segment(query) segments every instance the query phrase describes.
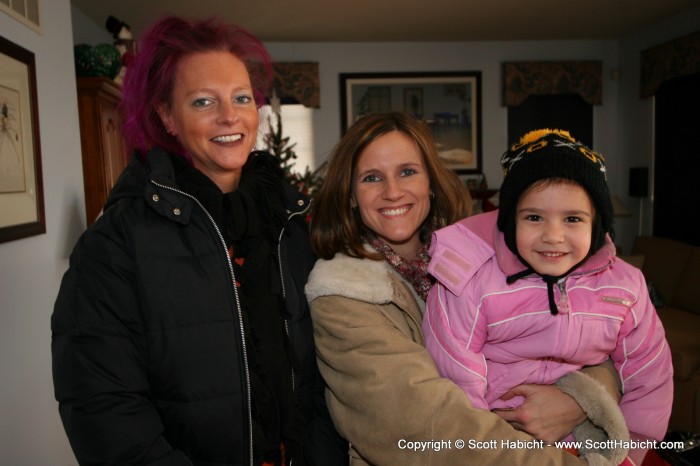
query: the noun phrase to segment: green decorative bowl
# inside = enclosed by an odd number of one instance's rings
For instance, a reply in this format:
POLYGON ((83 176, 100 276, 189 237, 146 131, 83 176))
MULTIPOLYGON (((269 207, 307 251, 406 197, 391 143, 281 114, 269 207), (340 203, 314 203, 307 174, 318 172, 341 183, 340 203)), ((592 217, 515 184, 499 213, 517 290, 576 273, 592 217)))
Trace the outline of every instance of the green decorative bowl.
POLYGON ((74 54, 76 73, 79 76, 105 76, 114 79, 118 74, 122 65, 120 51, 113 45, 104 43, 93 46, 85 44, 78 44, 74 46, 74 54))

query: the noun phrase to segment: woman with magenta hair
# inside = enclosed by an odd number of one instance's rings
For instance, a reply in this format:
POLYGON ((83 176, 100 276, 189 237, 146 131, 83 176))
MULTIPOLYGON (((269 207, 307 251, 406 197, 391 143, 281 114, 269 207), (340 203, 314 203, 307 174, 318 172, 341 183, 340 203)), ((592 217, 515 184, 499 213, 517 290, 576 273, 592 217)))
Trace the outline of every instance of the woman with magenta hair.
POLYGON ((304 221, 309 201, 286 185, 276 158, 254 150, 258 128, 258 111, 270 82, 270 58, 262 43, 246 31, 217 19, 191 21, 169 16, 154 23, 139 41, 139 50, 125 77, 123 89, 124 133, 135 154, 106 201, 101 217, 82 235, 71 256, 70 266, 62 281, 51 322, 55 393, 65 429, 79 464, 182 465, 331 465, 347 463, 346 447, 333 429, 323 399, 323 383, 318 372, 308 307, 303 288, 314 262, 304 221))

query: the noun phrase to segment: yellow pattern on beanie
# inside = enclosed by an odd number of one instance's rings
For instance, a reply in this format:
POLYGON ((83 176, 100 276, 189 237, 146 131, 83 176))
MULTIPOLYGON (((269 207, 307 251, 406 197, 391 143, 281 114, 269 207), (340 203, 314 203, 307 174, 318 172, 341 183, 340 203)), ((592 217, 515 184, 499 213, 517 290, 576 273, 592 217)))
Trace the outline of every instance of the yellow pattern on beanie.
POLYGON ((549 134, 555 134, 560 136, 573 142, 576 142, 574 138, 570 134, 568 131, 557 129, 551 129, 545 128, 531 131, 527 133, 521 137, 518 145, 523 145, 531 143, 549 134))

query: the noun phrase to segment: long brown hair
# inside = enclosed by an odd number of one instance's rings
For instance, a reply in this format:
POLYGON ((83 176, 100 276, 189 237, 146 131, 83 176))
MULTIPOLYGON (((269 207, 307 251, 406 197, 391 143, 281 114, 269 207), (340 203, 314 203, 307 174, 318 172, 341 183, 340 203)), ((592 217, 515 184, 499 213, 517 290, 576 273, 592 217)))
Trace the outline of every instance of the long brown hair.
POLYGON ((392 112, 371 114, 360 119, 351 126, 339 141, 329 159, 323 183, 314 198, 311 228, 311 245, 318 256, 330 260, 336 253, 341 252, 353 257, 379 259, 378 255, 368 252, 363 246, 366 229, 357 210, 352 208, 350 201, 353 194, 353 183, 358 159, 367 146, 379 137, 393 131, 399 131, 415 142, 421 153, 428 173, 432 195, 430 212, 420 228, 420 242, 425 242, 434 229, 451 224, 469 215, 472 204, 469 191, 454 173, 446 167, 438 155, 435 140, 426 124, 404 113, 392 112))

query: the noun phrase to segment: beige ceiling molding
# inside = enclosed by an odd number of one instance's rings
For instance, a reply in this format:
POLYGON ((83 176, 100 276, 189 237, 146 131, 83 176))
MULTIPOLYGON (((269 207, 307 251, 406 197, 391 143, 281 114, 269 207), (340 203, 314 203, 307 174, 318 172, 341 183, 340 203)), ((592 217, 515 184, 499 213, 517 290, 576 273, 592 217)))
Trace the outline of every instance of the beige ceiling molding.
POLYGON ((530 61, 528 62, 507 62, 503 64, 503 100, 505 106, 519 106, 529 95, 545 95, 576 94, 581 96, 584 101, 592 105, 600 105, 602 101, 602 61, 530 61))
POLYGON ((663 82, 675 78, 690 75, 700 72, 700 31, 693 33, 642 51, 640 59, 640 97, 644 98, 654 95, 663 82))

